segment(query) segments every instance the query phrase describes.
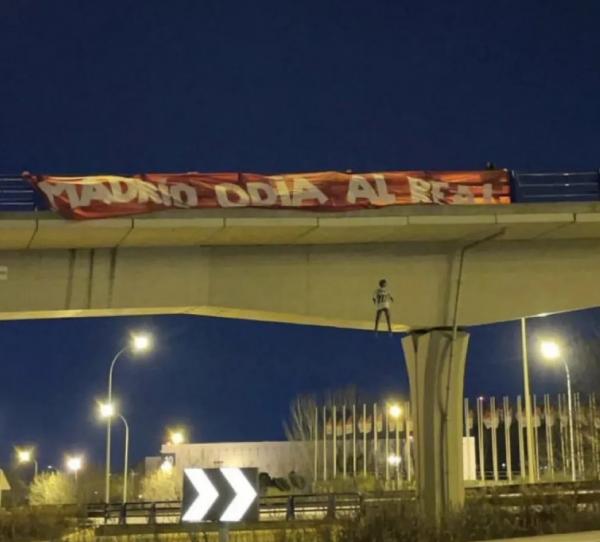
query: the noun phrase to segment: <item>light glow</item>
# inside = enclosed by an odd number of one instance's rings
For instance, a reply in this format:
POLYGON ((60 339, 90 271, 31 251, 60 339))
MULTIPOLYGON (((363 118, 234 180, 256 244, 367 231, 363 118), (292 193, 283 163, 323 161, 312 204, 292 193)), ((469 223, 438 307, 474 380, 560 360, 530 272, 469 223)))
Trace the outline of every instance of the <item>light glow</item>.
POLYGON ((399 418, 402 414, 402 409, 399 405, 395 404, 394 404, 389 407, 389 414, 391 417, 395 419, 399 418))
POLYGON ((161 462, 160 468, 163 473, 171 473, 173 469, 173 462, 167 458, 165 458, 162 463, 161 462))
POLYGON ((151 347, 152 342, 150 336, 147 334, 134 334, 131 339, 131 347, 134 352, 143 352, 149 350, 151 347))
POLYGON ((558 358, 561 354, 559 345, 555 341, 547 340, 541 342, 540 347, 541 352, 544 358, 550 360, 554 360, 558 358))
POLYGON ((393 454, 388 457, 388 463, 393 466, 397 466, 400 465, 401 461, 401 457, 397 455, 393 454))
POLYGON ((19 463, 27 463, 31 461, 33 457, 33 453, 31 449, 23 449, 21 450, 17 450, 17 458, 19 463))
POLYGON ((80 456, 68 456, 65 463, 68 470, 75 473, 82 469, 83 463, 83 458, 80 456))
POLYGON ((172 430, 174 431, 170 431, 169 438, 170 442, 175 445, 178 445, 184 443, 186 439, 184 432, 181 430, 172 430))
POLYGON ((115 408, 113 403, 107 403, 100 403, 99 406, 99 411, 101 418, 112 418, 115 414, 115 408))

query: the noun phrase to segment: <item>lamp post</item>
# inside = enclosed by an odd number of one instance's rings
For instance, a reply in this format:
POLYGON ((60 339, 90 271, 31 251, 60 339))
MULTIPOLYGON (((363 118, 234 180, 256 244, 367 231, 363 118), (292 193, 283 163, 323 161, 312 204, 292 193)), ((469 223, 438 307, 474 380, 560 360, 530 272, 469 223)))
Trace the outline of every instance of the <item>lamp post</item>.
MULTIPOLYGON (((107 405, 112 405, 112 382, 114 366, 122 354, 128 350, 134 353, 146 351, 150 349, 151 345, 151 338, 147 335, 131 335, 130 343, 117 352, 110 365, 108 379, 107 405)), ((111 420, 112 416, 106 416, 107 420, 106 453, 105 484, 105 502, 110 503, 110 472, 111 450, 111 420)))
POLYGON ((34 480, 38 475, 38 463, 34 456, 32 449, 21 449, 17 451, 17 459, 20 464, 24 464, 27 463, 32 462, 34 466, 34 480))
POLYGON ((569 433, 571 464, 571 475, 572 481, 576 481, 575 453, 574 440, 573 419, 572 396, 572 392, 570 372, 568 365, 564 357, 561 356, 561 351, 559 345, 554 341, 541 341, 540 348, 541 352, 544 358, 552 361, 561 358, 565 370, 567 381, 568 405, 569 433))
POLYGON ((120 418, 124 425, 125 432, 124 454, 123 492, 123 505, 127 502, 128 471, 129 436, 129 425, 125 417, 120 414, 116 414, 113 403, 102 403, 99 408, 100 416, 109 420, 116 415, 120 418))
POLYGON ((528 479, 529 483, 535 483, 535 472, 538 470, 535 464, 534 441, 532 413, 531 397, 529 381, 528 358, 527 348, 526 319, 521 317, 521 332, 523 363, 524 391, 526 421, 527 462, 528 472, 528 479))

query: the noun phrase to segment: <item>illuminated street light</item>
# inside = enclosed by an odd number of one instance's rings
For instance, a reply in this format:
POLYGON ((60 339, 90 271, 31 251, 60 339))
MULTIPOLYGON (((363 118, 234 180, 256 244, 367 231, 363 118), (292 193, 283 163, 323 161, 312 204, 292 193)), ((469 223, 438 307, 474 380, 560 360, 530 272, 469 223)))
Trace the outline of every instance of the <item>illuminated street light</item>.
POLYGON ((388 457, 388 463, 393 466, 399 466, 401 462, 401 457, 398 455, 393 454, 388 457))
MULTIPOLYGON (((143 333, 136 333, 131 335, 129 343, 119 351, 114 357, 110 365, 109 371, 108 382, 107 404, 112 405, 112 382, 114 366, 122 354, 128 350, 133 353, 141 353, 150 350, 152 343, 150 335, 143 333)), ((105 502, 109 504, 110 498, 110 473, 111 451, 111 422, 112 416, 106 416, 107 424, 106 449, 105 482, 105 502)))
POLYGON ((550 340, 545 340, 540 343, 540 349, 543 356, 546 360, 553 361, 561 358, 565 370, 567 381, 568 403, 569 433, 571 464, 571 475, 572 481, 576 481, 575 456, 574 439, 573 422, 572 393, 570 371, 567 363, 564 357, 561 357, 561 349, 557 342, 550 340))
POLYGON ((132 336, 131 342, 132 342, 131 348, 135 352, 143 352, 149 350, 151 347, 151 339, 149 335, 145 334, 137 334, 132 336))
POLYGON ((100 417, 104 419, 113 417, 115 413, 115 411, 114 404, 110 403, 100 403, 99 406, 99 411, 100 417))
POLYGON ((83 463, 83 458, 80 456, 68 456, 66 460, 66 466, 69 471, 75 473, 82 469, 83 463))
POLYGON ((556 342, 547 340, 541 342, 540 346, 541 352, 544 358, 548 360, 553 360, 557 359, 560 355, 560 348, 556 342))
POLYGON ((32 449, 17 449, 17 459, 19 464, 24 464, 32 462, 34 466, 34 479, 38 474, 38 463, 34 456, 32 449))
POLYGON ((169 440, 171 444, 176 445, 182 444, 184 443, 186 439, 185 434, 183 430, 177 429, 178 430, 173 430, 169 432, 169 440))
POLYGON ((395 404, 394 404, 389 407, 389 414, 392 418, 397 419, 402 415, 402 409, 399 405, 395 404))
POLYGON ((77 482, 78 472, 82 469, 83 465, 83 460, 82 456, 78 455, 79 456, 67 456, 65 462, 66 467, 68 471, 73 473, 77 482))

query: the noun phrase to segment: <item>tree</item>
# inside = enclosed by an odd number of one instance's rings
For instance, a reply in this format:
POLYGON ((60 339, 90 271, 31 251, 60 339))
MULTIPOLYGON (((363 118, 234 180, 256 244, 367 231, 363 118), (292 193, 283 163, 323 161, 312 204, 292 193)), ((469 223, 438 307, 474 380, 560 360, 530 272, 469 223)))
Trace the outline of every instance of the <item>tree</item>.
POLYGON ((142 481, 141 488, 144 501, 156 502, 161 501, 176 501, 181 499, 182 490, 181 486, 180 477, 176 475, 175 470, 167 471, 160 469, 146 475, 142 481))
POLYGON ((31 505, 54 505, 71 504, 76 503, 76 485, 73 477, 65 473, 57 472, 59 473, 43 473, 37 476, 33 481, 30 487, 29 494, 29 500, 31 505))

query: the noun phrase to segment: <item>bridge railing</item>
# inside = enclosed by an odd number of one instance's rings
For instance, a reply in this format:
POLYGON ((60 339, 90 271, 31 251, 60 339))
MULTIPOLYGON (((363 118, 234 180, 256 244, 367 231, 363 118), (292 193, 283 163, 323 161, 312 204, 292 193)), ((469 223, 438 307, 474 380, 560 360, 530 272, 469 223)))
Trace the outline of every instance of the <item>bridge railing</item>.
MULTIPOLYGON (((569 201, 600 201, 600 172, 596 170, 585 172, 531 173, 516 171, 511 172, 511 198, 514 203, 535 203, 569 201)), ((48 206, 42 196, 26 181, 19 176, 0 175, 0 211, 20 211, 47 210, 48 206)))
MULTIPOLYGON (((260 521, 266 521, 328 519, 335 519, 353 517, 361 514, 364 504, 363 497, 357 493, 339 493, 335 494, 314 494, 271 496, 261 497, 259 503, 260 521)), ((93 503, 87 505, 87 518, 97 522, 113 524, 123 524, 136 523, 140 524, 179 523, 181 515, 181 501, 162 501, 156 502, 104 503, 93 503)))

